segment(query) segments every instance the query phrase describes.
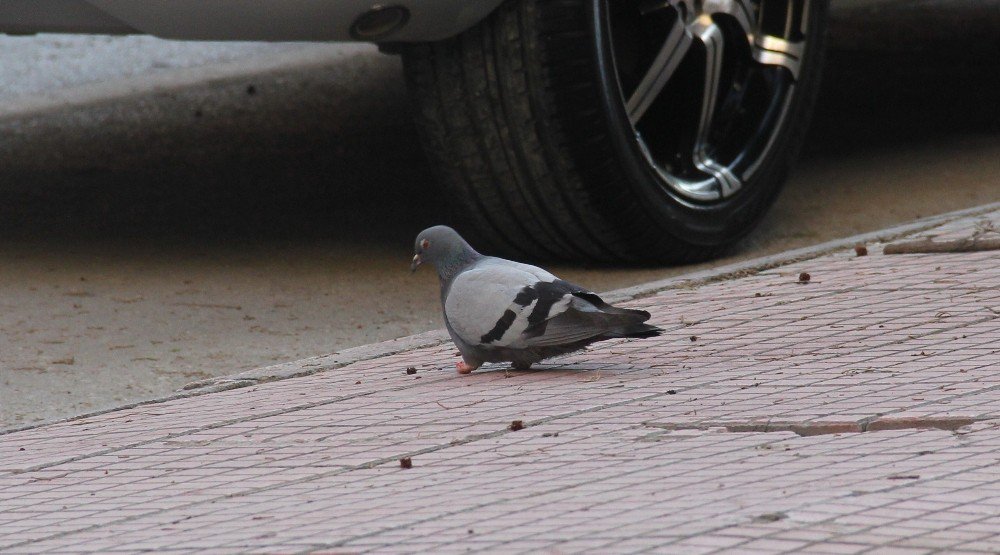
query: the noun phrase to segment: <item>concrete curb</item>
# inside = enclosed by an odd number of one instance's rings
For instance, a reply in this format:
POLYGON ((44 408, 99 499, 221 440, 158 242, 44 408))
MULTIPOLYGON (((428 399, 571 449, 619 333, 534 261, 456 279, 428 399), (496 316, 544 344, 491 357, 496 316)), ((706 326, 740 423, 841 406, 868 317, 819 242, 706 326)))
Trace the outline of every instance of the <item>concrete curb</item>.
MULTIPOLYGON (((441 345, 450 340, 445 330, 440 329, 383 342, 360 346, 329 354, 259 368, 235 374, 189 383, 173 394, 91 412, 76 416, 0 431, 0 435, 38 428, 57 423, 68 422, 130 408, 256 385, 263 383, 300 377, 338 369, 357 362, 385 357, 408 350, 441 345)), ((958 219, 984 214, 1000 210, 999 202, 921 219, 915 222, 831 241, 812 246, 748 260, 605 293, 601 296, 612 302, 620 302, 649 296, 665 290, 691 288, 709 283, 748 276, 782 266, 816 258, 862 243, 883 243, 934 228, 958 219)))
POLYGON ((905 236, 922 232, 962 218, 989 213, 1000 209, 1000 201, 971 208, 923 218, 914 222, 825 242, 814 246, 796 249, 700 271, 609 292, 602 295, 606 300, 618 302, 645 297, 667 289, 687 288, 694 287, 708 283, 747 276, 778 267, 819 257, 844 248, 851 248, 858 244, 886 243, 905 236))

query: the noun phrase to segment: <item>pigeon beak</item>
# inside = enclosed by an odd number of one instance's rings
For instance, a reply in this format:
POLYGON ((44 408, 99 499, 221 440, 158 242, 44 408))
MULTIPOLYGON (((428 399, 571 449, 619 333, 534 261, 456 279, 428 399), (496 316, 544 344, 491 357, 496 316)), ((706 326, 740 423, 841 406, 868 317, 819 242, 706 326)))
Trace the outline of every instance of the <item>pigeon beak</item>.
POLYGON ((422 264, 422 261, 419 254, 415 254, 412 260, 411 266, 410 267, 411 273, 416 271, 418 267, 422 264))

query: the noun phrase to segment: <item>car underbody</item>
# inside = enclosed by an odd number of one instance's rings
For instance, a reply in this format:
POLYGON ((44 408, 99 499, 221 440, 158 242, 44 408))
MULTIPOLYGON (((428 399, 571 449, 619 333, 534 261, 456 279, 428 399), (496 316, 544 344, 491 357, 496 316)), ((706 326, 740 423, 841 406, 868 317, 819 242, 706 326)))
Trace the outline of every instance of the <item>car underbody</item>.
POLYGON ((424 0, 384 5, 364 0, 17 0, 4 0, 0 5, 0 33, 25 34, 46 32, 112 34, 148 34, 164 38, 194 40, 313 41, 390 40, 396 42, 441 40, 465 30, 482 20, 500 4, 501 0, 424 0), (358 26, 367 21, 371 26, 367 33, 358 33, 358 26))

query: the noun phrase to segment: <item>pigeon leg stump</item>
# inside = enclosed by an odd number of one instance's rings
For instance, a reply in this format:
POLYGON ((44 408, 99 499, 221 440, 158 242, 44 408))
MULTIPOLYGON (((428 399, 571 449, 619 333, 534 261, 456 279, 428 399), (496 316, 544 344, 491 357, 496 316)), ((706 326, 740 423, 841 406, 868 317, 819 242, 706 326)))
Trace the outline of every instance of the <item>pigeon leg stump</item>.
POLYGON ((455 230, 445 226, 435 226, 422 231, 416 238, 412 270, 425 263, 435 267, 441 282, 441 298, 446 328, 463 359, 455 365, 459 373, 468 374, 486 362, 510 362, 516 369, 526 369, 543 359, 576 351, 598 341, 617 338, 640 338, 658 336, 662 329, 645 323, 650 317, 649 312, 616 307, 605 303, 597 294, 559 278, 541 268, 477 253, 455 230))
POLYGON ((463 360, 456 363, 456 368, 459 374, 468 374, 477 368, 478 368, 479 364, 473 365, 468 363, 463 360))

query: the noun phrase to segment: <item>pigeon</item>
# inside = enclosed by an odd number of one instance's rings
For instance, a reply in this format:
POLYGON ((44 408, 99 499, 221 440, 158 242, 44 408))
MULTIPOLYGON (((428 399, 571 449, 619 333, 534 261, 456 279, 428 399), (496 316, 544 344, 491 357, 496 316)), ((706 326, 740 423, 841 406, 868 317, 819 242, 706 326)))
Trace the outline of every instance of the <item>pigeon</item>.
POLYGON ((456 365, 459 374, 468 374, 487 362, 510 362, 515 369, 528 369, 535 363, 547 358, 580 350, 594 342, 616 338, 645 338, 659 335, 662 329, 645 323, 650 317, 649 312, 610 306, 592 291, 561 279, 539 267, 477 253, 453 228, 439 225, 424 230, 417 236, 411 272, 425 262, 434 266, 440 279, 441 299, 446 327, 462 358, 456 365))

